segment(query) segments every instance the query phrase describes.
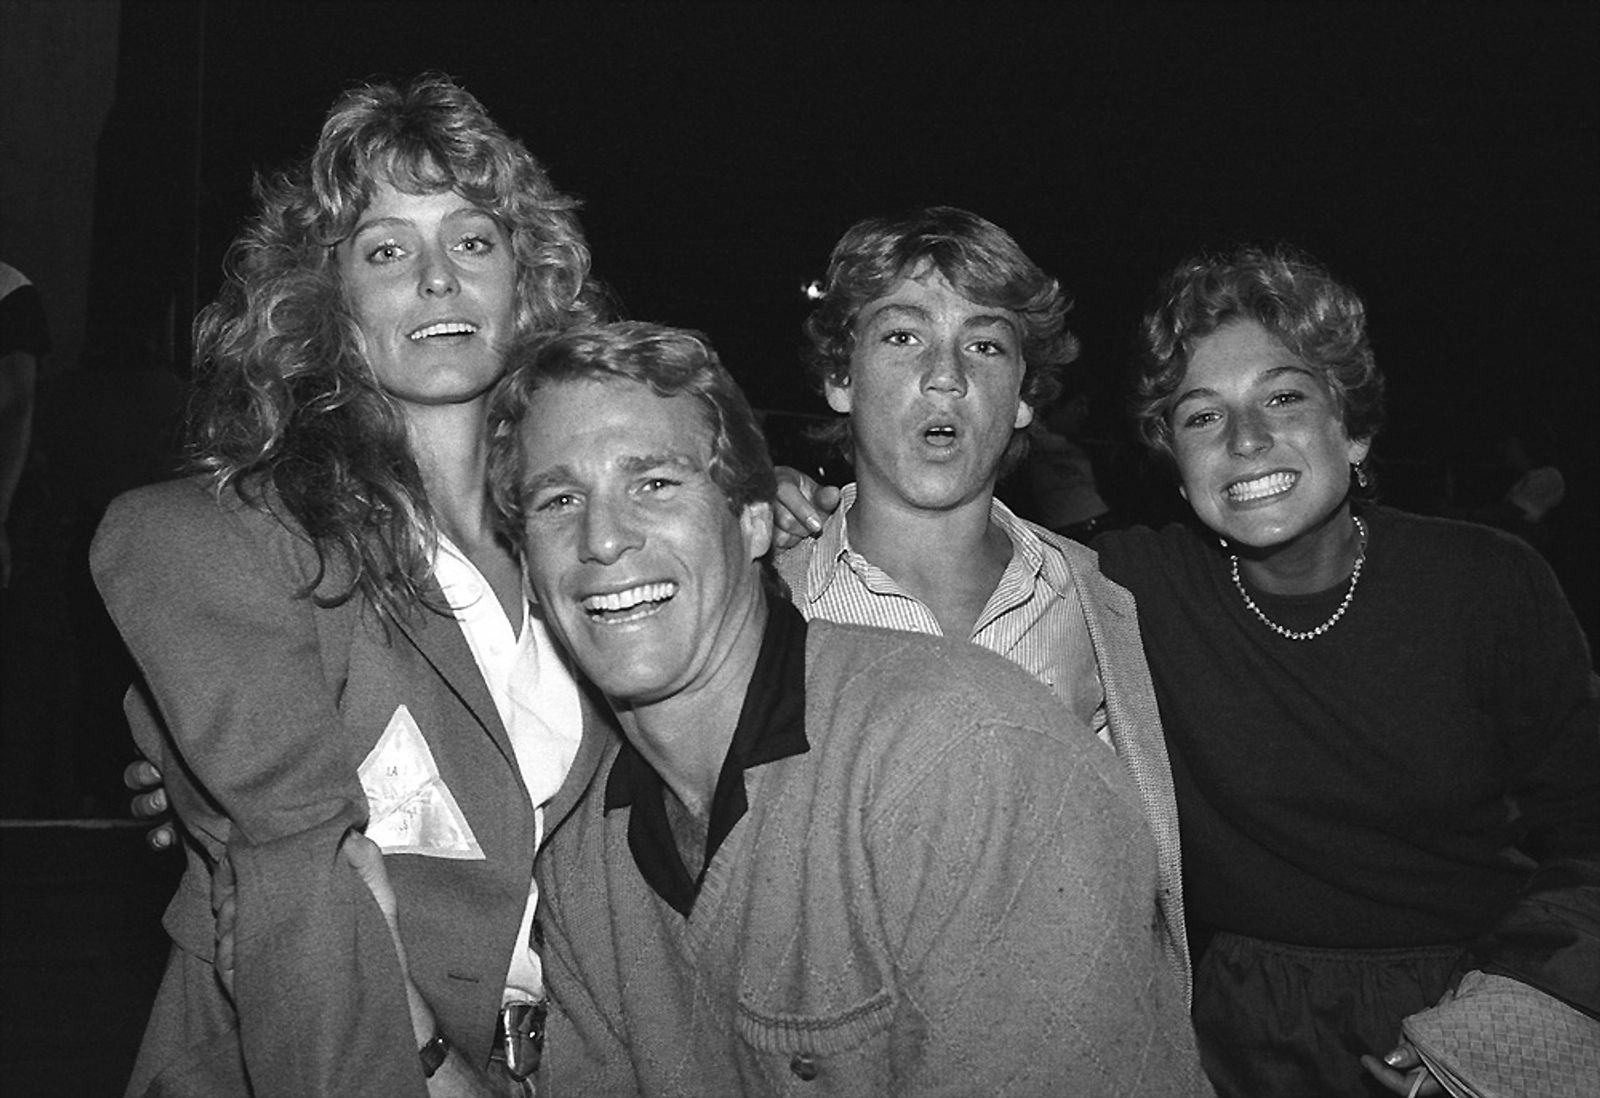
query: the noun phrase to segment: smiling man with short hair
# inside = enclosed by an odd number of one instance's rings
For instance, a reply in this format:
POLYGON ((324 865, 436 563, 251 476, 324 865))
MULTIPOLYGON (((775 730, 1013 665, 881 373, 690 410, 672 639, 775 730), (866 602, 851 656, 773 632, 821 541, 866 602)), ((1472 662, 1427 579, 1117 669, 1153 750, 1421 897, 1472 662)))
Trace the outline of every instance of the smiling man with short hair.
POLYGON ((1153 930, 1158 860, 1133 784, 1109 750, 1063 720, 1058 702, 1022 670, 971 645, 929 636, 805 620, 778 591, 766 565, 775 477, 746 400, 700 337, 651 325, 621 324, 552 338, 515 367, 497 395, 491 472, 497 502, 522 534, 531 584, 548 626, 607 697, 622 727, 572 814, 554 822, 540 864, 545 975, 553 1006, 540 1093, 680 1095, 804 1091, 817 1094, 1206 1094, 1180 985, 1153 930))

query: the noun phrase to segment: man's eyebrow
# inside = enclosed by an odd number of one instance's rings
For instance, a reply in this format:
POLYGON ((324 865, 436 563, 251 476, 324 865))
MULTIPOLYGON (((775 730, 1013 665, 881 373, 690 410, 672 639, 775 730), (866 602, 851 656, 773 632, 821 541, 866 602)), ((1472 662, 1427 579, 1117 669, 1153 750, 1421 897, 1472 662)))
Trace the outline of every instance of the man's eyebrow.
MULTIPOLYGON (((864 315, 862 324, 871 324, 883 319, 891 321, 902 318, 925 321, 931 319, 932 314, 922 306, 911 303, 890 302, 864 315)), ((1020 336, 1020 328, 1013 316, 1004 310, 980 313, 964 319, 961 326, 964 331, 1000 326, 1006 328, 1015 336, 1020 336)))
POLYGON ((697 471, 703 467, 704 463, 691 454, 679 451, 670 451, 663 453, 632 456, 619 459, 618 464, 627 473, 635 474, 665 466, 676 467, 688 472, 697 471))
MULTIPOLYGON (((624 473, 633 475, 665 467, 680 469, 687 473, 701 471, 706 463, 691 454, 678 451, 669 451, 655 454, 631 455, 617 459, 616 463, 624 473)), ((575 471, 569 464, 559 464, 529 476, 522 482, 522 493, 524 498, 556 486, 575 483, 577 476, 575 471)))
POLYGON ((962 324, 963 329, 983 328, 998 325, 1006 327, 1014 334, 1019 334, 1020 328, 1012 314, 1002 311, 1000 312, 978 314, 968 318, 962 324))
POLYGON ((928 320, 931 314, 923 307, 915 304, 896 302, 881 305, 875 309, 869 305, 862 321, 868 324, 873 323, 884 317, 893 318, 903 316, 920 320, 928 320))
POLYGON ((521 498, 526 499, 554 485, 572 482, 573 473, 569 466, 559 465, 526 477, 521 484, 521 498))

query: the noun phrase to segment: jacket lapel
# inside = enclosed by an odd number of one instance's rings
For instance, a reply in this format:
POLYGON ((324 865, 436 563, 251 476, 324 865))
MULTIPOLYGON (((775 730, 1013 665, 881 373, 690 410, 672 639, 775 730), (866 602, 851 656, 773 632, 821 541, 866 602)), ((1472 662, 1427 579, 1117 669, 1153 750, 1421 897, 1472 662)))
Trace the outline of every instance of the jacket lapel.
POLYGON ((578 681, 583 719, 582 739, 576 756, 561 787, 546 805, 544 811, 544 833, 546 841, 572 813, 586 792, 602 777, 600 773, 607 750, 621 735, 609 704, 593 685, 580 676, 578 681))
MULTIPOLYGON (((496 706, 459 625, 452 617, 426 610, 417 610, 399 623, 400 631, 480 724, 512 767, 520 773, 513 748, 496 706)), ((436 587, 429 594, 443 598, 436 587)))

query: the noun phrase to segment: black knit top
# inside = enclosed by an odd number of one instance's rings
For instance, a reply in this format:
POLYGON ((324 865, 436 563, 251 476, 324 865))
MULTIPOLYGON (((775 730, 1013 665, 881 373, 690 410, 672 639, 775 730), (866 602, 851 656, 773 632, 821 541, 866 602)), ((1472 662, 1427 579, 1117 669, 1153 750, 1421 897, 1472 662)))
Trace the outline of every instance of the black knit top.
MULTIPOLYGON (((1361 511, 1370 529, 1366 565, 1344 618, 1318 639, 1299 643, 1271 632, 1245 607, 1214 534, 1186 525, 1113 532, 1095 541, 1105 575, 1133 591, 1174 770, 1183 843, 1187 905, 1192 918, 1211 927, 1299 945, 1373 948, 1467 941, 1496 924, 1527 884, 1533 860, 1576 854, 1591 859, 1600 845, 1600 721, 1585 639, 1552 573, 1531 547, 1494 529, 1374 507, 1361 511)), ((1344 583, 1319 594, 1283 598, 1250 590, 1261 610, 1288 629, 1305 630, 1327 620, 1347 591, 1344 583)))

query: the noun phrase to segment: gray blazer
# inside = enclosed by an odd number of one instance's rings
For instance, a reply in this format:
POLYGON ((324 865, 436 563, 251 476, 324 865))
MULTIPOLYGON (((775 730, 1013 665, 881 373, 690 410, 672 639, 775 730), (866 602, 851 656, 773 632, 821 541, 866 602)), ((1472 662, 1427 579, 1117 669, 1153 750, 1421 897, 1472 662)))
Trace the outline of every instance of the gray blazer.
MULTIPOLYGON (((183 831, 188 867, 164 920, 174 946, 127 1093, 189 1095, 425 1095, 398 962, 381 912, 335 851, 346 830, 366 822, 368 807, 357 769, 403 704, 407 708, 482 851, 481 859, 391 853, 385 863, 399 899, 409 968, 451 1042, 473 1063, 487 1063, 507 971, 530 888, 535 835, 534 814, 507 734, 458 625, 447 616, 421 611, 387 630, 359 598, 321 608, 306 593, 336 591, 337 573, 321 577, 308 539, 291 520, 243 505, 231 492, 219 501, 200 480, 185 480, 139 489, 115 500, 97 534, 91 557, 96 583, 141 672, 126 707, 139 749, 161 768, 183 831), (238 876, 235 1003, 229 1004, 213 974, 212 873, 227 857, 238 876)), ((598 752, 603 736, 586 736, 584 750, 598 752)))

